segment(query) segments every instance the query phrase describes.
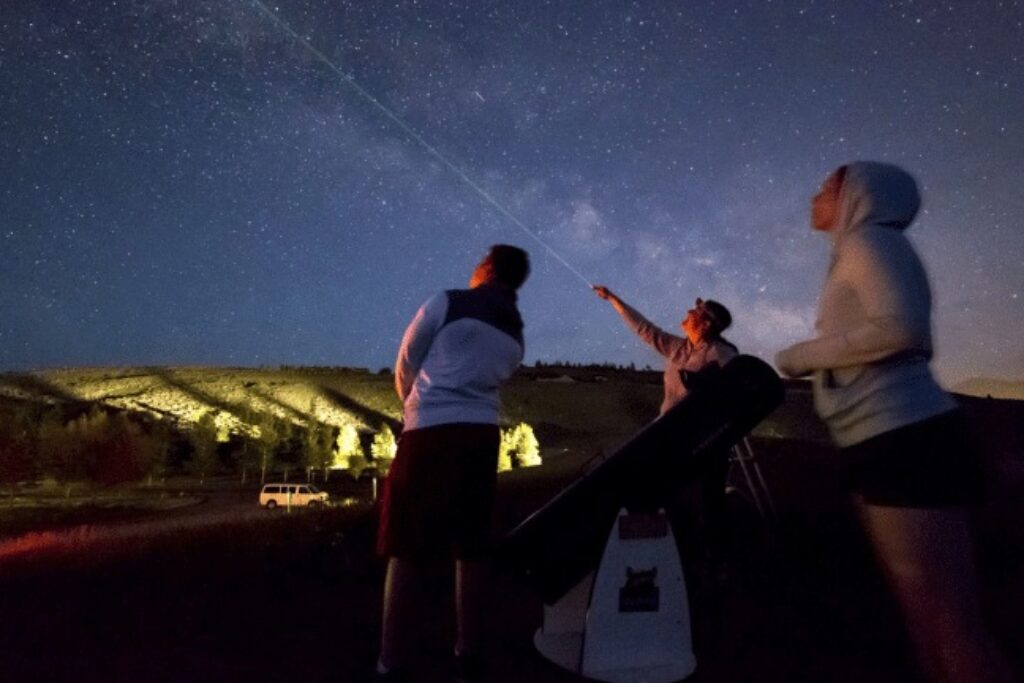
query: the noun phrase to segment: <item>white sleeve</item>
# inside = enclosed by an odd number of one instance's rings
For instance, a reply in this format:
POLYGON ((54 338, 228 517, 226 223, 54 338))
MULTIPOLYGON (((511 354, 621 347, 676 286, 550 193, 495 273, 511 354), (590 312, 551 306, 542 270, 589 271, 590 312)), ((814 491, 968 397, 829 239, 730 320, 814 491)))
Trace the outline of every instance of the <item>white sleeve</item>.
POLYGON ((395 364, 395 385, 399 398, 404 402, 412 388, 414 381, 431 346, 435 335, 444 323, 448 305, 448 297, 444 291, 431 298, 422 305, 405 331, 395 364))

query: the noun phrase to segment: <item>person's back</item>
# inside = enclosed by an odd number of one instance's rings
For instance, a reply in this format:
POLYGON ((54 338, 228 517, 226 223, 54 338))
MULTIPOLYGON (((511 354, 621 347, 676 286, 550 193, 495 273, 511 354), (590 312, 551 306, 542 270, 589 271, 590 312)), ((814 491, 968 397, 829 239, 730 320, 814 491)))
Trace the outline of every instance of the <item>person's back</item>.
POLYGON ((523 356, 523 324, 516 306, 516 292, 529 275, 528 253, 511 245, 494 245, 474 270, 467 289, 450 290, 434 296, 421 307, 404 334, 395 367, 396 390, 404 405, 405 425, 382 492, 378 530, 378 554, 388 558, 382 615, 382 644, 375 672, 380 680, 401 680, 412 648, 411 629, 421 618, 415 614, 416 594, 424 590, 423 567, 434 562, 455 560, 456 626, 455 658, 460 680, 480 678, 480 644, 484 623, 480 596, 486 579, 485 562, 492 546, 492 520, 500 439, 498 388, 519 366, 523 356))
POLYGON ((406 430, 456 422, 496 423, 498 413, 498 388, 517 368, 523 356, 523 324, 516 306, 515 290, 496 286, 483 285, 469 290, 449 290, 434 297, 425 304, 403 342, 400 359, 412 360, 424 351, 416 346, 416 327, 433 331, 432 340, 414 377, 408 377, 412 365, 400 366, 396 379, 400 392, 406 385, 404 416, 406 430))

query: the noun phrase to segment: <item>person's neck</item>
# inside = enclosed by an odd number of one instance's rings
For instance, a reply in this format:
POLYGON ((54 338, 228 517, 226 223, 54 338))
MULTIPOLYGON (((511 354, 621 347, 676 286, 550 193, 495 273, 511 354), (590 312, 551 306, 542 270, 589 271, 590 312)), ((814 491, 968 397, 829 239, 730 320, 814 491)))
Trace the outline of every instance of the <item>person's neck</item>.
POLYGON ((516 293, 514 289, 496 280, 489 280, 478 283, 470 289, 483 289, 488 290, 502 297, 511 297, 514 299, 516 293))
POLYGON ((513 291, 510 287, 494 279, 491 279, 482 281, 470 288, 475 289, 481 287, 485 287, 500 290, 513 291))

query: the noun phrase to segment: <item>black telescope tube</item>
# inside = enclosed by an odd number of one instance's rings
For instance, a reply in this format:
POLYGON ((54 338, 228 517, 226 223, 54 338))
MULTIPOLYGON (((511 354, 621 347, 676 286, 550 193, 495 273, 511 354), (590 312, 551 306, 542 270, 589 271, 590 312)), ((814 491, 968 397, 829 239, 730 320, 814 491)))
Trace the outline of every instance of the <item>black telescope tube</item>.
POLYGON ((553 604, 599 564, 607 536, 619 510, 624 507, 632 511, 654 510, 665 505, 679 489, 696 479, 707 459, 733 446, 783 402, 783 384, 771 366, 752 356, 740 355, 691 391, 681 402, 636 434, 629 442, 585 473, 512 530, 498 545, 497 561, 521 573, 547 604, 553 604))

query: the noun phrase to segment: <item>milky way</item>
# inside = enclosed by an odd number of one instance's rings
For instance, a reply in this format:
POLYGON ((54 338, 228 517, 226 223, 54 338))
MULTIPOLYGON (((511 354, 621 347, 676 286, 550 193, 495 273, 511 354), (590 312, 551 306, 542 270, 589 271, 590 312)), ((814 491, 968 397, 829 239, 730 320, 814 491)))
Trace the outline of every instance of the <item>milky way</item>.
MULTIPOLYGON (((1019 190, 1024 171, 1024 6, 1021 2, 935 3, 749 2, 362 2, 283 0, 268 7, 590 281, 608 285, 659 324, 673 330, 696 295, 719 299, 734 311, 733 342, 762 357, 810 333, 829 244, 808 230, 808 200, 829 170, 848 160, 871 158, 901 163, 919 177, 926 206, 909 233, 929 267, 936 299, 937 369, 948 384, 976 375, 1024 379, 1024 194, 1019 190)), ((424 299, 439 289, 463 286, 481 253, 494 242, 519 243, 534 254, 534 273, 520 295, 527 326, 527 360, 660 364, 574 274, 265 14, 251 0, 78 2, 24 0, 0 13, 0 370, 79 365, 201 364, 390 366, 404 326, 424 299)))

